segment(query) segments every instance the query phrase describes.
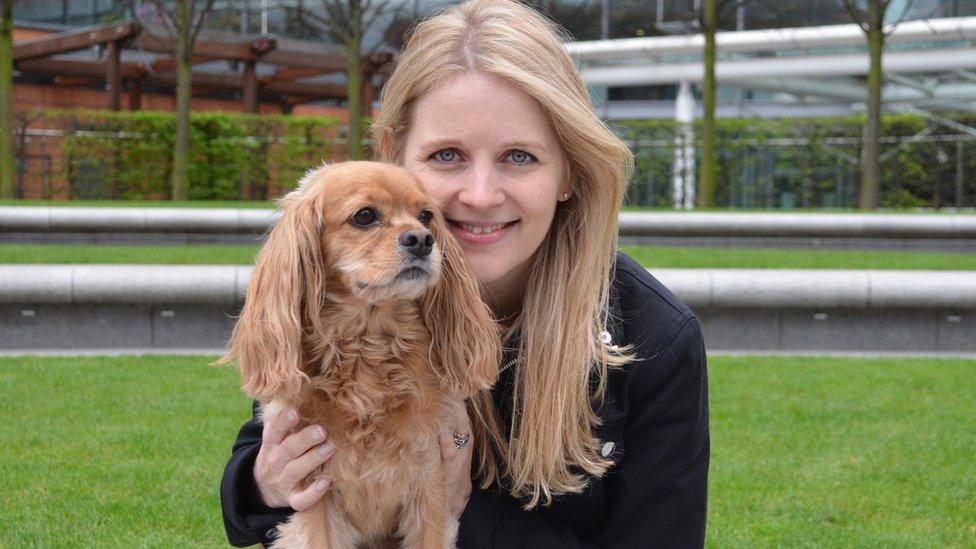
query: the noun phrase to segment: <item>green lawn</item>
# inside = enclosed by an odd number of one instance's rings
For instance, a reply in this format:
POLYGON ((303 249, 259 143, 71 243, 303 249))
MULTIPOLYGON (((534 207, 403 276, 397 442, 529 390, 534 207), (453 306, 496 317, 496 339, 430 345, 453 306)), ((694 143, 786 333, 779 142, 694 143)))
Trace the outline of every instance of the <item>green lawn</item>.
MULTIPOLYGON (((714 356, 709 363, 712 438, 708 538, 711 547, 972 547, 976 542, 976 483, 973 473, 976 433, 971 426, 976 413, 976 361, 941 359, 866 359, 714 356)), ((239 391, 236 371, 206 366, 213 357, 106 357, 60 358, 0 358, 0 441, 0 531, 4 532, 4 546, 86 546, 92 544, 118 546, 225 546, 217 493, 220 476, 238 426, 249 416, 249 402, 239 391)))
POLYGON ((54 264, 58 263, 83 264, 217 264, 231 265, 251 264, 260 249, 260 245, 192 245, 158 246, 102 245, 18 244, 0 244, 0 263, 27 264, 54 264))
MULTIPOLYGON (((943 270, 976 270, 976 254, 923 253, 919 252, 856 250, 748 249, 712 248, 676 248, 643 246, 622 249, 646 267, 669 268, 785 268, 808 269, 920 269, 943 270)), ((257 245, 193 245, 171 246, 69 245, 42 245, 0 244, 0 263, 141 264, 251 264, 260 247, 257 245)))
POLYGON ((976 254, 877 250, 842 250, 727 248, 681 248, 642 246, 638 247, 623 247, 622 251, 630 255, 641 264, 648 267, 671 268, 753 268, 806 269, 910 269, 933 270, 976 270, 976 254))

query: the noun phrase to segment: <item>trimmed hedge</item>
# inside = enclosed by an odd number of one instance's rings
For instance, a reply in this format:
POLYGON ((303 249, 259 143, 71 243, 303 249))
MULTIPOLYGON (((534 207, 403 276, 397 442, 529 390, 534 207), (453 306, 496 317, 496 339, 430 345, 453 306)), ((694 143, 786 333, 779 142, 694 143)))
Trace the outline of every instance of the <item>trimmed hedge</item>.
MULTIPOLYGON (((830 118, 724 119, 718 121, 716 141, 718 159, 715 205, 749 208, 834 207, 839 209, 856 207, 860 177, 859 164, 864 117, 830 118)), ((885 115, 882 122, 883 144, 881 206, 891 208, 955 206, 957 168, 962 167, 962 206, 976 206, 976 137, 919 116, 910 114, 885 115)), ((668 206, 672 204, 673 171, 675 143, 682 144, 678 126, 673 120, 619 120, 611 123, 619 135, 630 143, 635 155, 636 170, 628 196, 630 205, 668 206)), ((976 128, 976 113, 948 115, 951 120, 976 128)), ((696 146, 701 134, 700 124, 695 125, 696 146)))
MULTIPOLYGON (((336 118, 281 115, 260 116, 245 114, 217 112, 191 114, 188 198, 206 200, 265 199, 293 188, 306 170, 331 158, 338 122, 336 118)), ((36 112, 31 117, 42 121, 45 128, 57 127, 63 131, 63 176, 70 186, 70 197, 78 199, 168 199, 169 193, 173 144, 175 140, 175 114, 171 112, 117 112, 73 110, 36 112)))
MULTIPOLYGON (((723 119, 718 121, 716 206, 747 208, 856 208, 863 117, 835 118, 723 119)), ((337 118, 278 115, 252 115, 220 112, 192 114, 188 198, 202 200, 267 200, 293 188, 306 170, 327 160, 344 156, 335 146, 340 131, 337 118)), ((31 129, 44 128, 64 137, 45 137, 61 154, 53 156, 53 180, 67 183, 66 199, 168 199, 176 116, 170 112, 71 111, 37 111, 29 114, 31 129)), ((914 114, 884 116, 881 207, 896 208, 955 206, 957 169, 961 168, 961 206, 976 206, 976 137, 914 114)), ((673 120, 616 120, 610 125, 635 151, 636 171, 628 192, 628 205, 670 207, 673 200, 675 145, 682 146, 680 129, 673 120)), ((951 120, 976 128, 976 113, 950 115, 951 120)), ((694 147, 701 133, 696 126, 694 147)))

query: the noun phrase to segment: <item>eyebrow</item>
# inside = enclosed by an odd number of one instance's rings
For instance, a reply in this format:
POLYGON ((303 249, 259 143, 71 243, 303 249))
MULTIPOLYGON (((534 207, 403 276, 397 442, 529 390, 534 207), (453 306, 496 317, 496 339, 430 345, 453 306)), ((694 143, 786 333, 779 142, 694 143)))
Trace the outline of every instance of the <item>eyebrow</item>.
MULTIPOLYGON (((445 139, 437 139, 424 143, 421 148, 423 150, 439 150, 443 148, 456 147, 461 147, 461 142, 455 139, 447 138, 445 139)), ((512 141, 502 144, 506 149, 511 148, 532 148, 539 149, 548 153, 550 149, 538 142, 532 141, 512 141)))

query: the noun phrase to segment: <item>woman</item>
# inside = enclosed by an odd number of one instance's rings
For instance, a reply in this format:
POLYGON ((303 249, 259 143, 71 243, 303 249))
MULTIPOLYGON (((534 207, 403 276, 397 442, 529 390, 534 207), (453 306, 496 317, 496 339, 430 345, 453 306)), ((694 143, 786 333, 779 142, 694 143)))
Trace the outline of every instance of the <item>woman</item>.
MULTIPOLYGON (((709 441, 704 347, 699 321, 685 305, 631 259, 615 253, 618 211, 632 163, 631 153, 595 116, 586 90, 554 25, 526 6, 511 1, 475 0, 451 8, 418 26, 383 93, 381 113, 372 129, 380 160, 401 164, 416 175, 437 200, 476 272, 494 314, 505 327, 508 352, 493 394, 458 410, 454 431, 473 434, 472 444, 457 444, 448 431, 441 437, 442 458, 451 482, 451 511, 460 518, 459 547, 702 546, 704 539, 709 441)), ((294 418, 276 425, 249 422, 241 429, 220 492, 229 540, 236 545, 267 543, 291 510, 307 508, 329 489, 326 482, 298 491, 297 483, 334 453, 323 426, 311 426, 289 435, 294 418)))

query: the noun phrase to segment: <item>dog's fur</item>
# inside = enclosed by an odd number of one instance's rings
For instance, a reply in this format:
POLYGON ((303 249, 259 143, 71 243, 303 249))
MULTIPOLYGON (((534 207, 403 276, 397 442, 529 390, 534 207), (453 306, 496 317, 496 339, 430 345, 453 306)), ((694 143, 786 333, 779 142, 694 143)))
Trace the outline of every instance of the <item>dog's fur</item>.
POLYGON ((415 177, 400 167, 370 162, 345 162, 313 170, 281 202, 283 213, 259 256, 225 361, 237 360, 245 392, 262 403, 265 422, 288 407, 297 408, 301 419, 297 428, 323 423, 336 450, 334 456, 301 484, 302 489, 321 477, 332 481, 323 498, 282 525, 273 547, 314 547, 343 548, 384 545, 399 540, 406 548, 454 547, 458 522, 449 513, 437 434, 446 421, 449 396, 469 397, 495 383, 499 352, 497 328, 479 294, 478 286, 442 217, 415 177), (422 237, 429 230, 436 242, 427 257, 417 257, 398 242, 401 234, 411 230, 422 237), (366 206, 378 213, 378 222, 365 228, 353 219, 366 206), (407 267, 418 267, 428 275, 403 275, 407 267), (434 214, 426 228, 420 218, 426 210, 434 214))

